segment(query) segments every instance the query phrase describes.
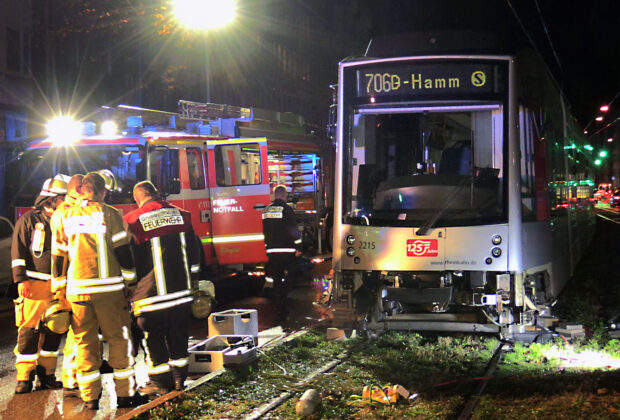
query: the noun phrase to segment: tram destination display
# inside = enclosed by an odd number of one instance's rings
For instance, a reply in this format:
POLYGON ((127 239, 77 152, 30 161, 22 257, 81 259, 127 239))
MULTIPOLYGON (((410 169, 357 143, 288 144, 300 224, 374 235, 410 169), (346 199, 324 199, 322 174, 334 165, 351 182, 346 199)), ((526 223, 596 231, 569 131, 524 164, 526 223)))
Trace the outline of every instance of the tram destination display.
POLYGON ((456 63, 452 61, 448 63, 421 63, 397 64, 387 63, 383 66, 374 66, 356 70, 357 97, 375 98, 401 96, 422 96, 454 94, 483 95, 504 93, 505 87, 504 67, 499 64, 483 63, 456 63))

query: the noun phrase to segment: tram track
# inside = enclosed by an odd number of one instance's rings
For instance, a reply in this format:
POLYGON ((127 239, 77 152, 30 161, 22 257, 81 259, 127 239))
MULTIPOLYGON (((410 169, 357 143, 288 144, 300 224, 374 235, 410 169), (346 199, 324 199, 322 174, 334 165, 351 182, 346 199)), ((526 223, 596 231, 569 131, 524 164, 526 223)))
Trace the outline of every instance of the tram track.
POLYGON ((604 208, 598 208, 596 214, 596 215, 602 219, 615 224, 620 225, 620 212, 618 211, 613 210, 604 208), (604 213, 606 214, 601 214, 604 213))
POLYGON ((478 383, 473 393, 469 397, 462 409, 457 418, 459 420, 467 420, 471 418, 483 394, 488 383, 492 378, 497 368, 503 360, 505 354, 509 351, 507 342, 500 341, 494 351, 492 356, 487 365, 482 379, 478 383))
MULTIPOLYGON (((216 371, 210 372, 195 380, 183 390, 179 391, 172 391, 153 400, 148 403, 120 416, 116 417, 117 420, 127 420, 135 418, 161 406, 190 392, 212 380, 217 378, 226 372, 226 368, 222 368, 216 371)), ((267 412, 272 410, 294 395, 296 391, 287 391, 263 406, 256 408, 246 415, 243 419, 258 419, 267 412)), ((298 338, 310 331, 309 329, 305 328, 300 330, 294 331, 281 335, 270 340, 260 346, 261 352, 269 350, 298 338)), ((321 374, 332 369, 344 360, 344 357, 330 362, 293 386, 303 386, 321 374)))

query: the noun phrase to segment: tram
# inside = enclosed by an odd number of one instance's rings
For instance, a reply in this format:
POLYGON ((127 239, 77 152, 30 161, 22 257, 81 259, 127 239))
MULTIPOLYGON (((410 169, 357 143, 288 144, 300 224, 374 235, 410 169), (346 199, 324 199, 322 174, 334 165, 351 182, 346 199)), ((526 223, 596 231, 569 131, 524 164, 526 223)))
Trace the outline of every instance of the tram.
POLYGON ((595 220, 591 198, 594 156, 571 115, 566 102, 543 62, 530 51, 498 55, 454 47, 431 35, 410 35, 371 42, 365 56, 345 59, 340 63, 337 98, 335 206, 333 243, 334 295, 337 302, 346 302, 357 314, 358 327, 369 333, 386 330, 445 331, 492 333, 507 338, 531 340, 541 333, 537 318, 549 312, 592 236, 595 220))

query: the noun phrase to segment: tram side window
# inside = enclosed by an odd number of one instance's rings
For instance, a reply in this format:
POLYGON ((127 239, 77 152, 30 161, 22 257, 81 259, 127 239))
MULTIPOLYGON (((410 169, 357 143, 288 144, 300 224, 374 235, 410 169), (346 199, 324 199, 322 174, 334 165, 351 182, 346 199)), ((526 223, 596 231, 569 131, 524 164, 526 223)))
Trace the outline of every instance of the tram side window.
POLYGON ((520 106, 519 114, 521 169, 521 186, 522 220, 536 220, 535 163, 534 149, 535 133, 535 120, 532 112, 520 106))
POLYGON ((159 190, 165 194, 176 194, 180 193, 179 171, 179 154, 178 150, 165 148, 156 148, 151 153, 149 159, 149 176, 151 181, 156 187, 159 190))
POLYGON ((190 188, 193 190, 201 190, 205 188, 205 181, 204 168, 202 158, 201 150, 198 148, 186 148, 187 163, 187 167, 189 176, 190 188))
POLYGON ((215 163, 216 179, 218 186, 249 185, 261 184, 261 169, 260 148, 259 144, 251 143, 253 144, 242 144, 219 146, 215 146, 215 163))

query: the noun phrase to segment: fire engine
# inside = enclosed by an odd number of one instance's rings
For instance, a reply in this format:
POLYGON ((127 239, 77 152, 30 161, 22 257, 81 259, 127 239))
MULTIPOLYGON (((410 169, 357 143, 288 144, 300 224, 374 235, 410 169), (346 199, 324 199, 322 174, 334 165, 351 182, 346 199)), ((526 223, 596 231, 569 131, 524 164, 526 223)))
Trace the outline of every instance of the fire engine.
POLYGON ((267 260, 262 231, 262 210, 270 201, 270 192, 276 184, 285 184, 291 193, 289 197, 296 209, 307 246, 312 247, 317 237, 318 214, 323 210, 325 193, 321 173, 321 145, 316 135, 308 133, 302 117, 292 114, 226 105, 180 100, 178 113, 158 111, 123 105, 99 108, 93 121, 76 123, 68 119, 54 121, 55 126, 48 126, 48 137, 30 143, 18 156, 11 169, 10 195, 15 198, 16 218, 30 208, 44 180, 57 173, 72 174, 107 169, 116 176, 116 184, 106 200, 124 213, 137 207, 132 198, 132 187, 139 181, 149 179, 170 202, 191 212, 194 229, 202 244, 203 254, 203 267, 218 267, 220 273, 236 273, 243 271, 259 275, 261 264, 267 260))

